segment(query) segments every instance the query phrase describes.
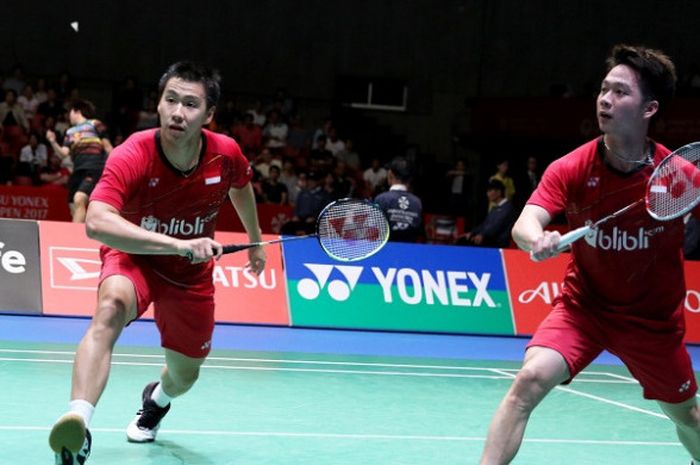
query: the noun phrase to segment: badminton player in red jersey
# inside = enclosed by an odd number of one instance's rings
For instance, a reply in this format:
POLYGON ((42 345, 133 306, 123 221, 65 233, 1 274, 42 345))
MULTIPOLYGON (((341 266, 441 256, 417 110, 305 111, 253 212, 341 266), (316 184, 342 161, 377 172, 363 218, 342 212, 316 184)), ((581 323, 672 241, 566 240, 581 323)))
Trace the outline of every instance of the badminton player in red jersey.
MULTIPOLYGON (((700 463, 700 414, 695 398, 697 386, 689 355, 683 342, 685 289, 682 258, 683 219, 667 222, 656 221, 640 206, 608 223, 573 245, 562 293, 528 345, 522 367, 494 415, 488 433, 480 465, 509 464, 518 451, 531 412, 556 385, 568 382, 595 359, 604 349, 619 357, 642 386, 644 397, 657 401, 663 411, 675 424, 678 436, 696 464, 700 463)), ((643 197, 647 179, 669 150, 646 137, 650 121, 658 115, 674 92, 676 79, 674 64, 662 52, 648 48, 616 45, 607 61, 608 70, 597 98, 597 117, 602 136, 583 145, 550 165, 513 228, 512 235, 519 247, 541 260, 557 255, 558 233, 543 230, 556 214, 565 213, 571 229, 589 224, 643 197)))
MULTIPOLYGON (((124 327, 145 312, 150 303, 154 303, 155 317, 166 356, 159 382, 148 383, 142 394, 143 405, 127 429, 128 441, 149 442, 154 440, 162 418, 170 408, 170 400, 188 391, 198 378, 200 367, 210 350, 214 321, 214 289, 212 275, 214 260, 221 256, 222 246, 213 239, 218 212, 229 196, 252 242, 261 241, 253 190, 250 183, 253 171, 234 140, 202 128, 211 121, 220 92, 218 74, 196 64, 181 61, 169 67, 159 82, 160 98, 158 108, 161 123, 160 128, 136 133, 112 151, 102 176, 91 197, 86 219, 87 235, 104 243, 100 251, 102 262, 97 309, 91 323, 76 352, 70 408, 53 426, 49 440, 59 464, 83 464, 89 453, 92 440, 88 429, 95 406, 106 385, 113 346, 124 327)), ((258 275, 264 269, 266 256, 262 247, 249 249, 249 268, 258 275)))

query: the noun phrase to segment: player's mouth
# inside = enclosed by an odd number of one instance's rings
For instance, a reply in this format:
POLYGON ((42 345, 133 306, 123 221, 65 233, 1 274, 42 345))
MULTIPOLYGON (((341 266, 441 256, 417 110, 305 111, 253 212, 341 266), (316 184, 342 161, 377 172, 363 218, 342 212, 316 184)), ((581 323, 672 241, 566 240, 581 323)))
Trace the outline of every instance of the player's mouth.
POLYGON ((601 110, 598 114, 600 120, 606 121, 612 119, 612 115, 610 113, 602 111, 601 110))
POLYGON ((183 132, 185 131, 184 127, 177 125, 172 124, 168 126, 169 129, 174 132, 183 132))

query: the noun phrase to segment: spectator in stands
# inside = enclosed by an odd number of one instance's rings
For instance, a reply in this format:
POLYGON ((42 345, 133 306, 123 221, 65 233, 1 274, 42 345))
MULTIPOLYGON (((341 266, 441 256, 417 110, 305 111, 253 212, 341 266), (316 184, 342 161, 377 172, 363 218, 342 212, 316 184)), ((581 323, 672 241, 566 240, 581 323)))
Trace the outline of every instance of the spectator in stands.
POLYGON ((243 152, 249 159, 258 153, 259 153, 262 147, 262 128, 254 123, 254 116, 250 113, 246 113, 243 118, 243 123, 235 126, 232 134, 233 136, 239 144, 243 152))
POLYGON ((263 148, 258 157, 254 160, 253 165, 256 171, 258 171, 263 179, 269 178, 269 171, 270 167, 274 165, 281 169, 282 165, 282 161, 278 158, 274 157, 269 149, 263 148))
POLYGON ((10 153, 16 156, 19 152, 22 146, 26 143, 27 139, 26 135, 29 130, 29 124, 26 118, 22 107, 17 100, 17 93, 12 89, 5 90, 5 101, 0 104, 0 141, 8 145, 10 153))
POLYGON ((369 196, 374 196, 376 193, 381 192, 383 184, 387 181, 387 170, 381 165, 379 158, 373 158, 370 167, 364 171, 363 176, 369 196))
POLYGON ((22 94, 18 97, 18 101, 21 107, 23 108, 26 119, 31 122, 35 115, 40 102, 34 94, 33 89, 31 85, 25 85, 22 91, 22 94))
POLYGON ((286 186, 288 194, 288 203, 293 205, 296 204, 296 199, 298 194, 301 189, 299 185, 299 178, 294 167, 294 164, 291 159, 284 159, 279 181, 286 186))
POLYGON ((321 136, 325 136, 326 140, 330 129, 333 125, 333 121, 331 117, 325 118, 321 127, 317 128, 314 132, 312 140, 312 149, 318 148, 318 143, 321 136))
POLYGON ((135 132, 140 112, 143 106, 143 93, 138 87, 136 78, 132 76, 127 76, 120 87, 114 92, 113 102, 114 122, 118 131, 127 136, 135 132))
POLYGON ((253 122, 262 128, 265 126, 267 118, 265 113, 263 109, 262 100, 256 99, 252 107, 245 111, 253 115, 253 122))
POLYGON ((47 87, 45 78, 39 77, 36 82, 36 87, 34 91, 34 95, 39 103, 39 105, 47 100, 47 87))
POLYGON ((352 139, 347 139, 345 142, 345 148, 336 154, 336 159, 345 162, 348 168, 348 171, 353 174, 359 171, 361 166, 361 162, 359 154, 354 149, 354 143, 352 139))
POLYGON ((488 213, 484 221, 465 234, 457 240, 457 244, 462 245, 468 245, 485 247, 506 248, 510 245, 510 235, 511 229, 516 218, 516 212, 511 201, 508 200, 505 195, 505 187, 502 182, 494 179, 488 182, 486 193, 490 205, 495 205, 488 213))
POLYGON ((281 232, 288 235, 300 235, 313 233, 315 229, 315 224, 318 216, 323 208, 333 200, 330 197, 323 188, 321 175, 316 172, 309 172, 306 178, 306 182, 297 196, 297 202, 295 206, 293 218, 283 226, 281 232))
POLYGON ((312 149, 309 155, 309 162, 313 171, 321 173, 326 173, 330 171, 334 162, 333 154, 325 148, 326 142, 326 136, 324 134, 318 138, 316 148, 312 149))
POLYGON ((395 157, 391 163, 387 175, 389 190, 378 195, 375 200, 387 217, 391 228, 389 240, 396 242, 416 242, 423 236, 422 209, 422 201, 414 194, 408 190, 413 171, 408 161, 402 157, 395 157))
POLYGON ((288 125, 282 121, 280 113, 276 110, 274 110, 269 113, 268 121, 263 130, 263 138, 265 142, 265 146, 271 150, 274 154, 283 155, 287 143, 288 125))
POLYGON ((331 189, 333 193, 332 196, 334 200, 337 199, 351 197, 355 194, 356 186, 355 180, 348 172, 346 163, 336 159, 331 175, 331 189))
POLYGON ((14 90, 16 95, 19 95, 22 91, 26 84, 24 76, 24 71, 22 65, 18 64, 14 64, 12 68, 8 77, 3 81, 2 88, 5 90, 14 90))
POLYGON ((288 191, 286 185, 279 180, 281 172, 280 168, 276 165, 270 165, 268 172, 269 176, 262 181, 262 194, 263 202, 280 205, 286 205, 288 200, 288 191))
POLYGON ((52 117, 57 120, 59 116, 64 113, 63 102, 59 100, 56 92, 54 88, 49 88, 46 92, 46 99, 44 102, 40 103, 37 109, 37 113, 41 115, 45 118, 52 117))
POLYGON ((16 175, 31 178, 34 184, 38 184, 40 172, 47 167, 48 161, 48 151, 46 145, 40 142, 36 133, 31 133, 29 137, 29 142, 20 150, 19 162, 16 175))
POLYGON ((296 158, 308 156, 310 148, 310 135, 308 130, 303 127, 301 116, 298 114, 294 114, 289 117, 289 129, 287 139, 286 155, 296 158))
POLYGON ((466 162, 462 159, 458 159, 453 167, 447 171, 446 176, 449 190, 448 201, 448 210, 451 215, 462 216, 466 215, 466 208, 468 203, 467 194, 467 179, 468 179, 466 166, 466 162))
POLYGON ((54 155, 49 158, 48 166, 41 171, 39 177, 41 183, 45 185, 58 186, 66 186, 70 176, 71 170, 69 166, 65 164, 65 161, 70 159, 62 159, 58 156, 54 155))
MULTIPOLYGON (((498 180, 504 185, 505 189, 505 195, 507 199, 512 201, 515 194, 515 187, 514 180, 510 177, 508 173, 509 167, 509 161, 506 159, 500 159, 496 165, 497 169, 496 173, 492 175, 489 179, 489 181, 494 180, 498 180)), ((495 206, 493 204, 489 204, 489 210, 495 206)))
POLYGON ((537 158, 533 156, 528 156, 524 169, 516 174, 514 178, 516 194, 514 203, 517 209, 522 207, 534 191, 538 184, 541 176, 537 166, 537 158))
POLYGON ((328 130, 327 138, 326 143, 326 149, 330 151, 335 158, 341 152, 345 150, 345 142, 338 138, 337 129, 331 126, 328 130))
POLYGON ((71 207, 73 222, 84 222, 90 194, 101 176, 105 164, 106 158, 113 148, 108 138, 105 125, 99 120, 93 118, 95 109, 92 103, 86 100, 76 100, 71 102, 69 117, 71 125, 66 134, 62 146, 58 144, 55 132, 48 130, 46 137, 55 153, 63 158, 71 156, 74 166, 69 183, 68 201, 71 207))
POLYGON ((149 97, 147 100, 146 107, 138 113, 138 119, 136 127, 137 130, 141 130, 150 128, 154 128, 159 126, 159 116, 157 110, 157 99, 153 97, 149 97))

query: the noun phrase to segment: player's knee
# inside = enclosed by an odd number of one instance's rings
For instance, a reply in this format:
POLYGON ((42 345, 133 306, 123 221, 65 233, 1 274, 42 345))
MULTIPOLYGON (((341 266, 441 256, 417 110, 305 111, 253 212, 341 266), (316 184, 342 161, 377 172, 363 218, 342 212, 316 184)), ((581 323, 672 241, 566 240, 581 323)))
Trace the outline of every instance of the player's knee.
POLYGON ((170 376, 179 389, 189 389, 197 380, 199 376, 199 368, 178 368, 174 369, 169 366, 168 371, 170 376))
POLYGON ((683 428, 696 430, 700 430, 700 410, 698 406, 694 405, 684 411, 669 415, 673 422, 678 426, 683 428))
POLYGON ((532 410, 537 404, 551 388, 549 387, 551 383, 542 371, 533 368, 523 367, 518 373, 510 390, 509 395, 509 401, 514 404, 514 407, 525 410, 532 410))
POLYGON ((125 326, 128 321, 128 308, 126 302, 119 296, 108 293, 100 296, 98 303, 98 307, 93 322, 101 329, 112 329, 120 331, 125 326))

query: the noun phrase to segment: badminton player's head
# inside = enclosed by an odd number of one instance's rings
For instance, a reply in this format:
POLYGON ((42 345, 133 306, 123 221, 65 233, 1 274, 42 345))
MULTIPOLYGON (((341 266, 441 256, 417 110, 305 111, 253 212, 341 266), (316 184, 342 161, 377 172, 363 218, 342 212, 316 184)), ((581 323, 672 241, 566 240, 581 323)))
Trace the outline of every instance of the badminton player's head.
POLYGON ((158 108, 161 124, 161 138, 171 142, 178 141, 190 141, 200 136, 202 126, 210 123, 213 117, 220 94, 220 77, 217 72, 202 65, 185 61, 180 61, 169 66, 159 81, 159 99, 158 108))
POLYGON ((412 172, 412 167, 409 161, 403 157, 396 157, 390 162, 388 173, 388 180, 390 184, 402 184, 407 185, 411 181, 413 173, 412 172))
POLYGON ((607 60, 607 73, 602 83, 600 92, 597 99, 599 128, 605 133, 616 132, 627 129, 623 126, 637 125, 644 131, 652 120, 660 115, 675 92, 676 76, 675 66, 669 57, 661 51, 644 47, 620 44, 614 46, 607 60))

